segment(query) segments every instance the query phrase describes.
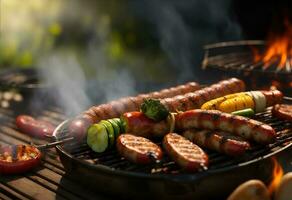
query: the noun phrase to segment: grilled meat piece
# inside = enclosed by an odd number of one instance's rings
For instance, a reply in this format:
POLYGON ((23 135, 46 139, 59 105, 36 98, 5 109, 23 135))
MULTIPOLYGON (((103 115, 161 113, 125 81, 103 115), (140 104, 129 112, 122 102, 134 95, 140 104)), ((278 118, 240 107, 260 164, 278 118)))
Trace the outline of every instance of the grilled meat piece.
POLYGON ((121 117, 122 122, 125 126, 125 132, 135 134, 133 135, 142 136, 148 138, 159 137, 163 137, 170 129, 170 125, 167 120, 163 120, 159 122, 155 122, 154 120, 148 118, 141 112, 127 112, 129 113, 124 113, 121 117))
POLYGON ((278 104, 273 107, 272 112, 273 116, 274 116, 280 119, 285 120, 292 122, 292 105, 284 104, 278 104))
POLYGON ((169 133, 164 137, 163 142, 163 146, 166 151, 171 158, 181 167, 185 170, 191 172, 195 172, 199 170, 206 169, 208 165, 208 157, 206 153, 198 146, 194 144, 182 136, 175 133, 169 133))
POLYGON ((163 154, 161 149, 159 146, 147 139, 142 137, 136 136, 129 134, 122 134, 117 138, 116 145, 117 149, 120 154, 128 160, 135 163, 140 164, 147 164, 151 163, 156 162, 162 159, 163 154))
POLYGON ((227 131, 225 132, 233 133, 245 139, 254 141, 263 144, 268 144, 273 142, 276 138, 276 133, 274 129, 270 126, 261 122, 251 119, 245 117, 232 115, 233 114, 224 113, 214 110, 206 110, 196 109, 194 110, 190 110, 183 113, 176 114, 175 126, 177 130, 184 130, 194 128, 227 131))
POLYGON ((194 143, 201 147, 207 148, 222 153, 233 156, 238 156, 246 152, 246 150, 250 149, 250 144, 246 141, 241 138, 242 137, 232 135, 232 134, 225 132, 218 131, 202 130, 194 129, 190 129, 185 131, 184 131, 182 135, 189 140, 194 143))

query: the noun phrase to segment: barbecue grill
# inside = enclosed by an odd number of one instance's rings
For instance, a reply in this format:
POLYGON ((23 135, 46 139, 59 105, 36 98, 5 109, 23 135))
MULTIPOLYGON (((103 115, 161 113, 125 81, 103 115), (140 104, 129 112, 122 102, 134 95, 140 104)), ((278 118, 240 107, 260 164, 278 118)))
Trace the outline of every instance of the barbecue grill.
POLYGON ((255 56, 263 53, 266 48, 266 42, 261 40, 244 40, 240 41, 223 42, 207 45, 204 48, 205 52, 204 59, 202 63, 202 68, 209 72, 223 78, 226 77, 226 72, 230 76, 236 76, 244 80, 248 88, 255 90, 262 89, 269 90, 270 86, 274 86, 276 87, 287 95, 292 96, 292 64, 291 60, 292 58, 288 57, 284 67, 279 67, 279 59, 273 59, 265 64, 262 60, 256 60, 255 56))
POLYGON ((228 71, 233 70, 237 71, 261 73, 282 74, 291 75, 292 67, 288 57, 285 67, 281 68, 278 66, 280 59, 274 59, 266 64, 261 60, 255 61, 255 51, 262 53, 265 49, 265 42, 260 40, 244 40, 242 41, 236 41, 217 43, 204 46, 205 52, 203 63, 203 67, 204 69, 208 67, 217 68, 228 71))
MULTIPOLYGON (((103 153, 95 153, 85 144, 72 143, 56 146, 61 160, 68 174, 87 186, 108 194, 117 195, 126 199, 133 198, 186 199, 194 198, 203 199, 215 199, 224 198, 238 185, 244 181, 255 178, 262 180, 267 184, 270 182, 274 163, 271 158, 286 149, 291 148, 292 134, 291 123, 274 118, 271 114, 271 107, 265 112, 255 115, 255 119, 266 123, 274 127, 278 134, 276 142, 267 146, 256 145, 248 152, 244 156, 233 158, 211 151, 207 151, 210 160, 210 165, 208 170, 190 174, 180 170, 175 163, 165 156, 161 163, 150 165, 138 165, 131 163, 118 155, 117 151, 113 149, 103 153)), ((66 121, 58 126, 54 133, 57 140, 68 137, 67 125, 70 121, 66 121)))

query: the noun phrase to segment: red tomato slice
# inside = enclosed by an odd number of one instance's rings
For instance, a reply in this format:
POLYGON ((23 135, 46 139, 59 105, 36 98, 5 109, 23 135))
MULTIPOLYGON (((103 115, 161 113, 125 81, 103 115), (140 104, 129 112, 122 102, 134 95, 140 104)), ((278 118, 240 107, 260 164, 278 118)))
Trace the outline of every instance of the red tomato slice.
POLYGON ((47 134, 48 135, 50 136, 52 135, 55 128, 53 125, 47 122, 39 120, 37 120, 34 118, 30 116, 26 115, 19 115, 16 119, 16 125, 21 131, 34 137, 45 138, 47 134))
POLYGON ((0 149, 0 174, 17 174, 25 172, 39 165, 41 156, 41 152, 36 148, 32 146, 28 145, 12 145, 14 146, 5 147, 0 149))

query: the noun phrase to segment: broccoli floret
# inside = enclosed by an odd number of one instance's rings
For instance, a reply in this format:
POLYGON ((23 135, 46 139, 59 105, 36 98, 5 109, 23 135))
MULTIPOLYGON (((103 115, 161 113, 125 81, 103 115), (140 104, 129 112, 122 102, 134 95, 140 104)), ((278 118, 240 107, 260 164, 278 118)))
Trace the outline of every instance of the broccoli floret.
POLYGON ((167 108, 162 104, 161 103, 159 100, 155 99, 144 99, 144 101, 141 105, 141 110, 147 117, 156 121, 160 121, 166 119, 169 114, 169 112, 167 108))

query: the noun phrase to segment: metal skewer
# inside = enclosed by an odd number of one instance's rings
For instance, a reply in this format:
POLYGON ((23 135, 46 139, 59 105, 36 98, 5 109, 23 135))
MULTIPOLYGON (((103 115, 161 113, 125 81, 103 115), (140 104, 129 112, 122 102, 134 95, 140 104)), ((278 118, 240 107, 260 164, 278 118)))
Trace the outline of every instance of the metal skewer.
POLYGON ((292 103, 292 97, 290 97, 284 96, 283 99, 289 101, 291 101, 292 103))
POLYGON ((75 137, 68 137, 70 138, 65 138, 61 140, 55 142, 39 145, 37 145, 36 148, 39 148, 37 149, 42 150, 54 147, 58 145, 72 141, 74 138, 75 137))

